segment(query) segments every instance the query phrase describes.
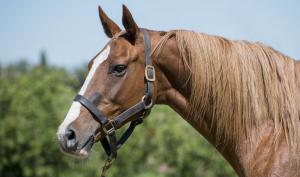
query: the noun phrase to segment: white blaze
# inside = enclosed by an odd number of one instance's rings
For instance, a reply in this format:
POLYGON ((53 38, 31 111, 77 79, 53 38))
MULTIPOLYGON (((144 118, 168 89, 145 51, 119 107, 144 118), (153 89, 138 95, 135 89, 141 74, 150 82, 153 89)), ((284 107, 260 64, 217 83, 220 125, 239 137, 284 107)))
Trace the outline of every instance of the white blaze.
MULTIPOLYGON (((82 87, 79 92, 80 95, 84 95, 85 92, 98 67, 99 66, 106 60, 110 52, 110 46, 107 46, 95 59, 93 62, 92 66, 88 74, 82 87)), ((67 127, 79 116, 80 112, 81 104, 77 102, 73 102, 64 120, 59 127, 57 134, 59 139, 63 138, 62 137, 65 133, 67 127)))

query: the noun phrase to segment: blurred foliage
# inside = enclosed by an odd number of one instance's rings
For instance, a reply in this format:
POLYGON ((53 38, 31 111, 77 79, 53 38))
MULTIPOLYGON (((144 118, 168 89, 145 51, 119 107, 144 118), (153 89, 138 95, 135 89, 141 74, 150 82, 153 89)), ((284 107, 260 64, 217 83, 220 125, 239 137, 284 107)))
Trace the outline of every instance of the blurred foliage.
MULTIPOLYGON (((100 145, 95 144, 90 159, 82 161, 76 160, 60 152, 56 137, 56 131, 58 126, 63 119, 69 107, 73 97, 83 81, 86 73, 86 69, 79 69, 72 74, 63 69, 47 65, 45 52, 41 56, 41 63, 36 66, 32 66, 25 62, 21 62, 17 64, 4 67, 0 65, 0 177, 77 177, 98 176, 104 161, 104 155, 100 145)), ((166 106, 156 106, 145 122, 139 126, 125 145, 121 148, 117 159, 108 173, 108 177, 194 177, 224 177, 235 176, 232 169, 212 146, 207 143, 191 126, 166 106)))

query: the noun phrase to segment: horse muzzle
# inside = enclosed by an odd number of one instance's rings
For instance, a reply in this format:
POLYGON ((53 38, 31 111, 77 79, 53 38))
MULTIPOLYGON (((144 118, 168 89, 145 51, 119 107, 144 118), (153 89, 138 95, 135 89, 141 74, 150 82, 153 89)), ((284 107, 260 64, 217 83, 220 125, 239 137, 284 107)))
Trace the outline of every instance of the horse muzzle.
POLYGON ((64 134, 58 134, 58 141, 62 151, 66 153, 76 157, 76 158, 83 159, 87 158, 89 155, 95 139, 93 135, 80 138, 80 140, 76 135, 76 131, 72 129, 67 129, 64 134))

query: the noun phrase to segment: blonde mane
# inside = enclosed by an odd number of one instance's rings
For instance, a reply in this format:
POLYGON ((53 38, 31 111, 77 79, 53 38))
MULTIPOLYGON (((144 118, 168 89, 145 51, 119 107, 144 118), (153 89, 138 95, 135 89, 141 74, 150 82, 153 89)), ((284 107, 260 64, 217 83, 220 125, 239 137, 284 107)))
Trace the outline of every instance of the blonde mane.
POLYGON ((279 136, 283 131, 287 144, 299 154, 300 130, 300 122, 299 118, 300 110, 300 69, 298 62, 278 52, 271 48, 260 43, 252 43, 244 41, 233 41, 221 37, 188 31, 183 30, 169 31, 159 43, 154 52, 160 51, 171 36, 175 36, 178 48, 182 58, 186 65, 191 71, 191 94, 189 99, 190 109, 190 115, 200 123, 204 116, 214 122, 217 141, 223 140, 228 143, 234 139, 240 141, 251 132, 255 131, 259 126, 258 125, 271 120, 274 126, 274 144, 279 136))

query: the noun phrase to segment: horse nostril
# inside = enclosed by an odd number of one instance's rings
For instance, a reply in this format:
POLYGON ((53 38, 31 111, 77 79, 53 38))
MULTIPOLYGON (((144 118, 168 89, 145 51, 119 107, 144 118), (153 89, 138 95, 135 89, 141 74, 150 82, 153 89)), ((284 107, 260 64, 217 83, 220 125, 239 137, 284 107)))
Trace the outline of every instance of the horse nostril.
POLYGON ((75 151, 77 147, 76 138, 75 131, 71 129, 70 129, 66 131, 65 135, 66 145, 66 149, 69 151, 75 151))
POLYGON ((68 130, 65 135, 68 141, 69 140, 74 140, 75 138, 75 132, 72 130, 68 130))

